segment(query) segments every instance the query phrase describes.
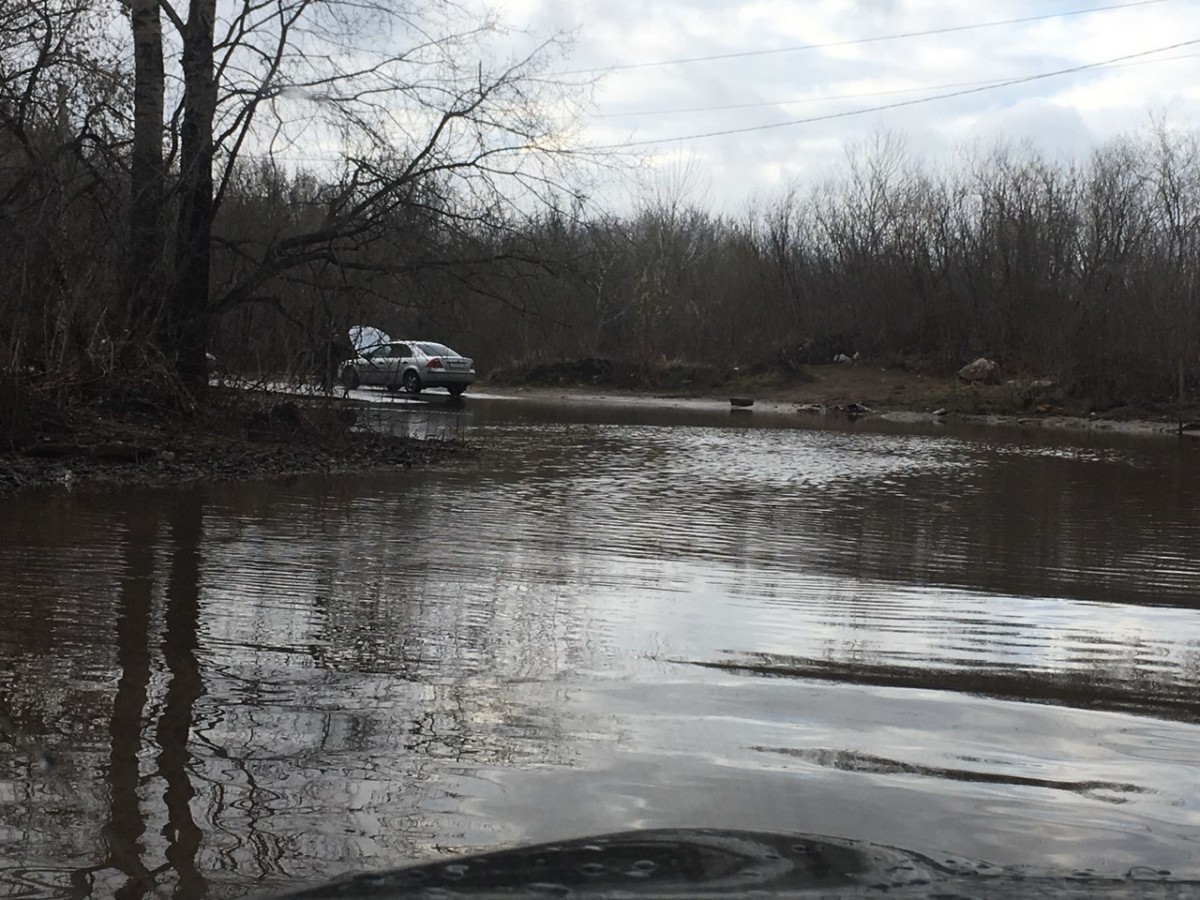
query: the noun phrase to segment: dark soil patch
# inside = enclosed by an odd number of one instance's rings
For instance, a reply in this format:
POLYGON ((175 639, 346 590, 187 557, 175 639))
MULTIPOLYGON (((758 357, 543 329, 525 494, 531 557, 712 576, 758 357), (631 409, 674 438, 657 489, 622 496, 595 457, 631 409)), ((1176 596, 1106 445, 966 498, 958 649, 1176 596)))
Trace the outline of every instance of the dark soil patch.
POLYGON ((735 366, 694 363, 676 360, 634 361, 602 357, 592 357, 570 360, 521 362, 495 370, 489 374, 488 383, 503 386, 558 387, 594 387, 631 390, 644 390, 701 393, 719 388, 733 388, 810 380, 806 367, 789 351, 775 351, 747 366, 735 366))
POLYGON ((811 408, 844 409, 855 404, 877 412, 938 412, 964 416, 1066 417, 1099 420, 1179 423, 1200 421, 1200 403, 1144 400, 1118 406, 1083 394, 1052 378, 1003 372, 998 384, 969 384, 931 364, 912 359, 864 359, 842 364, 807 365, 802 351, 768 352, 755 364, 726 368, 684 363, 635 364, 602 358, 516 364, 491 374, 488 380, 493 385, 538 388, 596 388, 664 395, 721 398, 738 397, 795 404, 811 408))
POLYGON ((677 362, 647 363, 593 357, 573 360, 541 361, 519 363, 493 371, 489 376, 489 383, 501 385, 558 386, 588 386, 623 389, 654 389, 659 390, 704 389, 719 386, 727 380, 727 373, 708 365, 677 362))
POLYGON ((186 413, 130 403, 118 409, 111 406, 60 409, 22 417, 22 429, 10 431, 7 446, 0 446, 0 496, 39 486, 108 483, 164 483, 212 479, 231 480, 323 472, 349 471, 431 464, 471 450, 462 441, 429 441, 356 429, 359 405, 330 399, 301 400, 245 394, 217 396, 202 409, 186 413))

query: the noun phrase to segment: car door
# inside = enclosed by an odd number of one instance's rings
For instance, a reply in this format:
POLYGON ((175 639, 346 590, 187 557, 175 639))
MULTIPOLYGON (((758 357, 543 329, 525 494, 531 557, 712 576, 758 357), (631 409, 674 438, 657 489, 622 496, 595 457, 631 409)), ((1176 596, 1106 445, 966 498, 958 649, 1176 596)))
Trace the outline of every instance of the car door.
POLYGON ((360 382, 364 384, 378 385, 387 384, 389 359, 391 351, 391 346, 385 344, 365 351, 361 357, 364 363, 358 367, 360 382))
POLYGON ((392 357, 390 361, 391 367, 388 384, 399 386, 402 382, 404 371, 412 361, 413 350, 408 344, 393 343, 392 348, 392 357))

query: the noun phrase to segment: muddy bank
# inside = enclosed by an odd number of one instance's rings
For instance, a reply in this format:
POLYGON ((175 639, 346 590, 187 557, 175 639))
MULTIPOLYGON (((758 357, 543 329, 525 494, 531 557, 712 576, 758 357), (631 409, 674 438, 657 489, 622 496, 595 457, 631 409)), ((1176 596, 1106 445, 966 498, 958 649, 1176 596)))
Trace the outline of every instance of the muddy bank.
POLYGON ((1049 378, 1011 377, 994 384, 968 384, 953 376, 943 376, 866 360, 845 364, 806 366, 792 374, 782 368, 751 372, 732 371, 720 376, 711 369, 701 376, 682 378, 641 378, 625 387, 607 376, 624 372, 588 360, 506 372, 500 381, 489 381, 486 390, 526 397, 556 397, 564 402, 672 402, 728 405, 732 399, 753 400, 753 409, 760 413, 813 416, 868 415, 903 420, 927 418, 970 421, 991 424, 1095 429, 1158 434, 1199 433, 1200 403, 1146 400, 1107 406, 1072 394, 1049 378))
MULTIPOLYGON (((3 431, 8 443, 0 443, 0 496, 36 487, 168 483, 210 479, 232 480, 431 464, 474 451, 459 440, 430 441, 360 430, 356 424, 369 403, 337 397, 297 397, 272 393, 229 392, 217 395, 204 409, 185 413, 134 404, 89 406, 43 412, 3 431)), ((554 384, 523 384, 516 376, 479 385, 472 393, 556 403, 678 405, 727 408, 735 397, 753 414, 786 417, 878 417, 900 421, 969 421, 1001 426, 1110 430, 1124 433, 1200 437, 1200 408, 1193 405, 1139 403, 1100 411, 1045 380, 1011 379, 995 385, 967 384, 955 379, 863 363, 806 367, 802 372, 734 373, 730 378, 674 366, 663 376, 643 373, 622 389, 607 376, 629 382, 628 371, 595 365, 548 368, 554 384)))
POLYGON ((356 424, 364 405, 346 401, 249 395, 242 397, 222 397, 205 409, 184 414, 153 409, 83 409, 44 418, 37 429, 22 434, 22 439, 0 449, 0 496, 38 487, 113 484, 153 484, 215 479, 228 480, 274 477, 317 472, 343 472, 432 464, 472 452, 466 444, 457 440, 431 441, 359 430, 356 424))
POLYGON ((487 383, 501 387, 520 387, 585 386, 600 389, 643 391, 701 392, 742 384, 800 383, 810 378, 804 363, 784 354, 773 354, 749 367, 730 367, 678 360, 634 361, 600 357, 518 363, 490 372, 487 383))

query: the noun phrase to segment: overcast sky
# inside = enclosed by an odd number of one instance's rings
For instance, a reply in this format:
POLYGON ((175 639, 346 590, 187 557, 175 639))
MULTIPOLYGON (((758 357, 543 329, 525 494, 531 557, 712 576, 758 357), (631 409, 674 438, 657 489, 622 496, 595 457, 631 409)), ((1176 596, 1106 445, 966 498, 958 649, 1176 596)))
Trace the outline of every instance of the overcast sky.
POLYGON ((575 32, 575 47, 565 69, 603 72, 581 141, 603 146, 633 141, 666 168, 689 164, 697 174, 693 200, 733 208, 754 195, 773 195, 793 181, 806 182, 842 165, 845 148, 886 130, 900 133, 914 156, 943 160, 951 149, 977 141, 1029 139, 1051 156, 1082 155, 1111 136, 1144 127, 1155 112, 1177 125, 1200 129, 1200 0, 1160 0, 1138 3, 1107 0, 1003 0, 989 3, 955 0, 501 0, 507 23, 543 33, 562 28, 575 32), (1050 76, 983 90, 987 82, 1023 79, 1050 76), (1048 74, 1082 66, 1094 67, 1053 77, 1048 74))

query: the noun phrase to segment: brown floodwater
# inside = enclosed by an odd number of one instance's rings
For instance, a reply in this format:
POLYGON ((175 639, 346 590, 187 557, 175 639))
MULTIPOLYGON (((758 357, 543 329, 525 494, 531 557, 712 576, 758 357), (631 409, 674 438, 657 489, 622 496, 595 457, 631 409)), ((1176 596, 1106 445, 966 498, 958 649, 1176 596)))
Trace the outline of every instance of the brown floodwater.
POLYGON ((810 421, 690 408, 564 406, 475 397, 460 407, 399 402, 373 413, 373 425, 425 435, 463 435, 482 449, 476 460, 433 469, 239 483, 32 493, 0 501, 0 897, 240 897, 455 854, 639 828, 718 828, 817 834, 1058 872, 1168 871, 1177 878, 1200 877, 1200 441, 1011 429, 810 421))

